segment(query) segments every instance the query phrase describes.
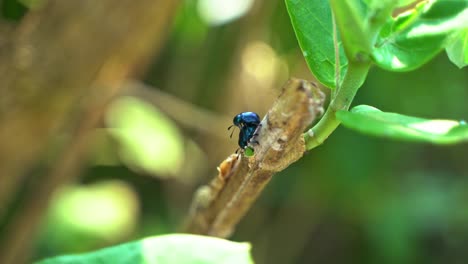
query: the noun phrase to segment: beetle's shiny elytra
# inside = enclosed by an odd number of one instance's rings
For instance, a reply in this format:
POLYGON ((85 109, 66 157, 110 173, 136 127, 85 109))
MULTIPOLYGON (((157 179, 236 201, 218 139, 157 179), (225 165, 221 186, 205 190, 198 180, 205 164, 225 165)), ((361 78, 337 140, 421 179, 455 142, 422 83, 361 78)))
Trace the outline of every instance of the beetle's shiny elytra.
MULTIPOLYGON (((238 144, 241 149, 245 149, 250 141, 254 135, 256 130, 260 123, 260 118, 257 113, 251 112, 242 112, 234 117, 233 121, 233 125, 228 128, 228 130, 234 126, 238 126, 240 130, 239 135, 238 144)), ((232 138, 232 132, 231 135, 232 138)))

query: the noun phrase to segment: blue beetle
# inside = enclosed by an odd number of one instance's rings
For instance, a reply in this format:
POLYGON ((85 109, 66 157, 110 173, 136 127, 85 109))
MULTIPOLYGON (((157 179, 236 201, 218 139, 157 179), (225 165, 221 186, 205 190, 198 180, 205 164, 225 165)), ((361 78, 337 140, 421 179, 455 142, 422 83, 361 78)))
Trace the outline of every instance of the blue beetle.
MULTIPOLYGON (((260 118, 257 113, 251 112, 242 112, 234 117, 232 126, 228 127, 228 130, 234 126, 238 126, 240 130, 239 135, 238 144, 241 149, 245 149, 250 141, 255 136, 255 132, 257 128, 260 124, 260 118)), ((231 136, 232 136, 232 131, 231 136)))

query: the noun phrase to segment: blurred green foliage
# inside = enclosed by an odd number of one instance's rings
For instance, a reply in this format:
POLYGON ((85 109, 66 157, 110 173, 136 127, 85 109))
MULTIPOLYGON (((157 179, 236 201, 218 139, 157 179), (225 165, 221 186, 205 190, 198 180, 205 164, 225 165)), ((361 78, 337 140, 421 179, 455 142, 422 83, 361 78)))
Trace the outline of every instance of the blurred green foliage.
POLYGON ((179 134, 178 130, 167 117, 152 106, 140 100, 130 97, 124 97, 116 100, 110 107, 108 111, 107 120, 109 132, 121 145, 119 153, 122 160, 126 165, 136 170, 141 170, 149 173, 162 175, 171 174, 176 174, 180 169, 184 161, 183 150, 183 141, 179 134))
MULTIPOLYGON (((274 177, 256 205, 243 220, 234 235, 233 240, 251 242, 255 263, 463 263, 468 257, 468 213, 466 189, 468 185, 468 145, 440 146, 402 142, 364 136, 339 127, 323 145, 306 154, 304 158, 274 177)), ((167 156, 147 156, 158 147, 149 143, 163 133, 173 135, 174 145, 181 146, 185 161, 203 160, 204 165, 196 169, 180 170, 176 178, 167 178, 166 172, 139 170, 122 160, 116 163, 99 164, 94 160, 89 161, 92 165, 79 182, 58 194, 46 217, 37 243, 35 259, 63 254, 79 253, 129 240, 160 234, 176 232, 185 217, 194 190, 213 176, 220 161, 236 150, 236 140, 230 140, 226 127, 213 127, 214 122, 203 124, 214 131, 221 131, 215 135, 200 131, 176 119, 169 122, 156 111, 178 111, 174 109, 148 110, 144 102, 134 101, 138 112, 118 112, 116 119, 129 121, 120 124, 136 124, 138 130, 128 130, 124 141, 107 138, 105 145, 98 139, 95 144, 97 149, 106 148, 106 152, 117 153, 124 142, 146 143, 150 151, 131 154, 131 158, 149 158, 152 168, 168 167, 167 156), (115 206, 122 215, 107 221, 109 225, 120 223, 124 217, 129 217, 127 225, 119 227, 119 232, 108 232, 104 238, 98 235, 105 230, 95 214, 87 211, 99 205, 100 199, 112 199, 105 208, 115 206), (109 180, 125 181, 125 195, 98 191, 100 184, 109 180), (96 224, 93 228, 79 229, 86 223, 96 224), (173 122, 179 126, 168 131, 165 126, 174 126, 173 122), (191 152, 195 148, 202 151, 191 152)), ((280 87, 289 76, 312 79, 294 35, 284 2, 280 0, 254 1, 248 12, 223 24, 212 25, 199 14, 199 0, 186 0, 181 7, 168 40, 161 54, 153 62, 145 77, 145 82, 164 92, 218 116, 230 118, 241 111, 255 111, 263 115, 279 92, 280 87)), ((375 68, 371 70, 365 83, 356 96, 354 105, 371 104, 386 111, 433 118, 467 119, 468 71, 453 66, 444 53, 414 72, 392 73, 375 68)), ((162 147, 168 154, 180 147, 162 147)), ((178 118, 198 122, 189 115, 178 118)))
POLYGON ((4 1, 0 1, 1 6, 2 16, 4 19, 13 20, 13 21, 18 20, 24 15, 27 10, 27 8, 21 1, 15 0, 2 0, 4 1))

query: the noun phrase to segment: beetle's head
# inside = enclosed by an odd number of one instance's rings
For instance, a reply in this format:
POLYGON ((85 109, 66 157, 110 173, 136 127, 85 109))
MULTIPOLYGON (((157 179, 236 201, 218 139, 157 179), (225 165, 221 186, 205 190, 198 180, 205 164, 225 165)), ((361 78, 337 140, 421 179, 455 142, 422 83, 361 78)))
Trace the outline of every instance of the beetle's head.
POLYGON ((242 116, 243 115, 239 114, 235 116, 233 120, 233 124, 236 126, 240 127, 242 122, 242 116))

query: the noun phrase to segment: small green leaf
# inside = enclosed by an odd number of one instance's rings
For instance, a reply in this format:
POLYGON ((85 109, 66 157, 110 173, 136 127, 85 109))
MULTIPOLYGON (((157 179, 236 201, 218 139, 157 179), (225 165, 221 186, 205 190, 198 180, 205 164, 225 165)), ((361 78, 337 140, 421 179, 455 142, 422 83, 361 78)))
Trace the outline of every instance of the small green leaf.
POLYGON ((449 58, 457 67, 462 68, 468 65, 468 28, 459 33, 459 34, 450 44, 446 49, 449 58))
POLYGON ((69 263, 77 264, 81 263, 85 264, 125 264, 129 263, 140 264, 167 264, 180 263, 203 264, 249 264, 253 263, 249 253, 250 249, 250 244, 233 242, 219 238, 182 234, 174 234, 170 235, 152 237, 137 241, 103 249, 93 252, 84 254, 61 256, 48 259, 39 262, 36 264, 64 264, 69 263))
MULTIPOLYGON (((335 67, 336 69, 332 16, 331 9, 328 1, 304 0, 286 0, 286 4, 290 18, 300 46, 306 61, 310 69, 319 82, 330 88, 335 88, 335 67)), ((340 74, 340 82, 342 81, 347 69, 347 60, 340 39, 338 38, 340 74)))
POLYGON ((361 1, 339 0, 331 0, 330 2, 332 6, 340 33, 348 59, 355 60, 358 54, 370 54, 371 47, 366 32, 366 21, 365 17, 367 12, 367 6, 361 1))
MULTIPOLYGON (((405 1, 401 0, 400 1, 394 0, 363 0, 367 3, 366 24, 367 37, 371 42, 372 46, 375 42, 379 32, 391 16, 394 9, 398 7, 398 6, 407 5, 409 1, 405 1)), ((413 2, 415 0, 409 0, 413 2)))
POLYGON ((451 39, 462 30, 466 29, 468 24, 468 0, 455 1, 451 0, 440 0, 436 1, 424 1, 411 11, 403 13, 394 19, 389 19, 380 32, 372 54, 375 63, 384 69, 396 71, 409 71, 419 67, 428 61, 445 48, 451 39))
POLYGON ((372 52, 372 47, 376 40, 379 32, 390 16, 394 8, 398 5, 398 1, 394 0, 330 0, 341 35, 344 45, 345 50, 349 60, 357 61, 368 60, 372 52))
POLYGON ((429 119, 407 116, 395 113, 391 113, 383 112, 373 107, 365 105, 361 105, 353 108, 350 112, 346 111, 341 111, 337 112, 336 117, 341 121, 344 126, 366 134, 413 141, 428 142, 436 144, 453 144, 468 141, 468 126, 465 121, 429 119))

